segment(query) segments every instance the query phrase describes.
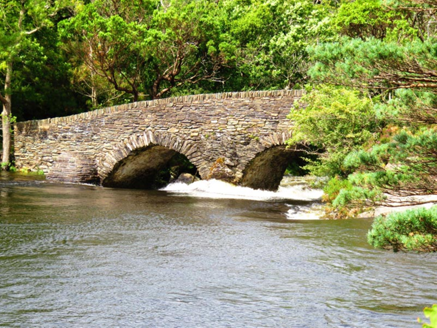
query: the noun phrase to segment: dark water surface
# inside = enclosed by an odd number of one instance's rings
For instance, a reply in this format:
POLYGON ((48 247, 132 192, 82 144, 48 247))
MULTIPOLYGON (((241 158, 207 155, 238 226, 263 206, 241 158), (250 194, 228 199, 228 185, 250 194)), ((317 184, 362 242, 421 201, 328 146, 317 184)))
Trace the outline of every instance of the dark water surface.
POLYGON ((291 201, 258 201, 231 199, 211 199, 179 196, 161 191, 120 190, 78 185, 60 185, 9 177, 3 174, 0 179, 0 326, 9 327, 420 327, 416 320, 423 308, 437 302, 437 255, 397 254, 373 249, 367 245, 365 235, 371 224, 369 220, 330 221, 318 220, 286 220, 291 201))

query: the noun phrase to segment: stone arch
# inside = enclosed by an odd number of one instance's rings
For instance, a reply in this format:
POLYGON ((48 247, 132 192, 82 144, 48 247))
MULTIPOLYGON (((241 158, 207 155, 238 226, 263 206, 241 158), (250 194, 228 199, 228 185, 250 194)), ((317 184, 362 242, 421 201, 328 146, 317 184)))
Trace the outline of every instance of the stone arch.
POLYGON ((267 136, 262 137, 260 138, 260 142, 265 148, 264 150, 275 146, 286 145, 287 140, 291 138, 292 136, 292 132, 290 131, 280 131, 267 136))
POLYGON ((270 190, 274 191, 277 190, 282 179, 288 163, 301 155, 300 151, 292 149, 287 149, 286 142, 291 136, 291 132, 280 132, 261 138, 260 141, 263 147, 259 152, 254 153, 251 159, 246 162, 242 171, 242 177, 240 181, 240 185, 257 189, 270 190))
MULTIPOLYGON (((121 178, 113 176, 123 171, 127 175, 131 174, 130 178, 135 179, 134 172, 126 172, 142 165, 146 169, 151 169, 153 163, 157 168, 161 164, 167 161, 177 152, 185 156, 194 165, 199 169, 204 166, 201 155, 194 143, 188 140, 183 141, 178 137, 166 132, 148 130, 142 133, 135 134, 121 141, 114 146, 112 151, 102 154, 96 159, 99 177, 102 185, 108 184, 108 181, 121 178), (150 162, 149 166, 145 165, 150 162)), ((119 186, 124 187, 123 183, 113 183, 114 186, 119 186)))

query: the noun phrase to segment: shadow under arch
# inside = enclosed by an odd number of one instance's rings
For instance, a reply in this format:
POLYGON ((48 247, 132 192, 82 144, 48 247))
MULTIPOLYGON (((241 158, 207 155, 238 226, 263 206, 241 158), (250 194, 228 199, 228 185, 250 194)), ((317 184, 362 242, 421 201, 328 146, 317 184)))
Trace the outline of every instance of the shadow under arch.
POLYGON ((298 149, 287 149, 286 142, 291 136, 291 133, 279 133, 264 138, 260 141, 265 148, 254 156, 246 165, 243 171, 243 175, 240 182, 240 185, 256 189, 275 191, 277 190, 287 168, 291 163, 303 163, 301 158, 304 152, 298 149))
POLYGON ((181 162, 185 165, 191 163, 193 168, 191 173, 195 173, 199 164, 197 147, 189 141, 182 141, 178 138, 167 133, 153 132, 150 130, 144 133, 134 135, 118 143, 111 152, 102 155, 97 161, 98 172, 102 186, 109 187, 143 189, 156 189, 164 186, 169 183, 170 176, 165 176, 169 171, 171 166, 181 162))

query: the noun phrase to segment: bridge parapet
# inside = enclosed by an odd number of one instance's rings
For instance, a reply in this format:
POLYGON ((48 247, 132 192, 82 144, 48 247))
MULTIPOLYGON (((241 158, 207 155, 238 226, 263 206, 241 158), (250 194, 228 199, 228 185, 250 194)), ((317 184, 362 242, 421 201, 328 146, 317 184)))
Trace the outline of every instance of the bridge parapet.
POLYGON ((72 116, 16 123, 15 128, 15 159, 18 168, 38 169, 43 170, 49 179, 72 182, 102 182, 118 162, 135 150, 155 145, 165 147, 184 154, 197 167, 202 178, 211 177, 211 169, 218 159, 222 160, 231 176, 230 180, 236 183, 241 181, 245 167, 259 153, 270 147, 283 144, 290 136, 290 122, 286 117, 296 99, 301 97, 302 90, 280 90, 278 91, 256 91, 194 95, 139 102, 105 108, 72 116))

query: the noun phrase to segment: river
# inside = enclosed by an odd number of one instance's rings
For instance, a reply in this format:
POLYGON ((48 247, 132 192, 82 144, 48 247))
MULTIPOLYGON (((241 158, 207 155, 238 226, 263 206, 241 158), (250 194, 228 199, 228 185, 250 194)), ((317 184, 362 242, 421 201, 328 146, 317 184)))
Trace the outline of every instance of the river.
POLYGON ((366 243, 366 234, 372 222, 367 219, 335 221, 320 220, 312 208, 317 206, 318 191, 306 191, 295 187, 284 187, 276 193, 263 192, 227 186, 217 182, 203 182, 189 186, 173 185, 162 191, 125 190, 83 185, 60 185, 33 178, 2 173, 0 177, 0 326, 10 327, 316 327, 419 327, 417 317, 423 317, 422 309, 437 302, 437 258, 436 254, 395 253, 373 249, 366 243))

